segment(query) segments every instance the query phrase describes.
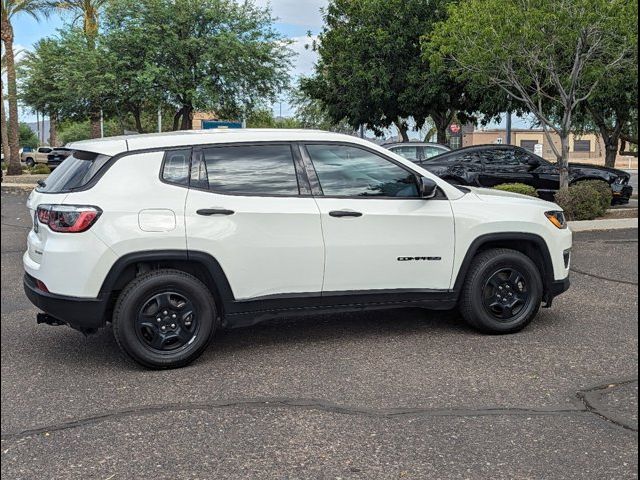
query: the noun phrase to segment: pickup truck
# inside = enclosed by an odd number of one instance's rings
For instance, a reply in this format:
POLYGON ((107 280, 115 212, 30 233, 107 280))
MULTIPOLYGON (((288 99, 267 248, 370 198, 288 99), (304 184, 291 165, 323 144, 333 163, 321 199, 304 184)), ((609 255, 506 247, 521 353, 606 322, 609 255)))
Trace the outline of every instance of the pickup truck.
POLYGON ((28 167, 32 167, 38 163, 47 165, 48 160, 48 155, 52 152, 53 148, 49 147, 38 147, 35 151, 29 147, 25 147, 21 154, 21 162, 25 163, 28 167))

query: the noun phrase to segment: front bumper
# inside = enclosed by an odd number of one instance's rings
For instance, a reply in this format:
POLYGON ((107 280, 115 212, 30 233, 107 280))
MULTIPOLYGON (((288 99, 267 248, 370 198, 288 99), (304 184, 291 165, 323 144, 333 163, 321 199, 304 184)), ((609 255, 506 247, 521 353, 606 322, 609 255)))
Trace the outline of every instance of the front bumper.
POLYGON ((36 279, 28 274, 25 273, 23 283, 26 295, 33 304, 51 317, 56 320, 58 324, 65 324, 75 329, 85 332, 90 332, 102 327, 105 325, 105 314, 107 310, 108 300, 99 298, 95 299, 71 297, 54 294, 42 291, 37 287, 36 279))
POLYGON ((544 300, 545 304, 545 308, 551 307, 554 299, 565 292, 570 288, 570 281, 569 277, 562 280, 557 280, 550 283, 547 289, 544 300))
POLYGON ((621 203, 625 204, 628 203, 633 193, 633 187, 629 185, 615 184, 613 186, 612 184, 613 203, 621 203))

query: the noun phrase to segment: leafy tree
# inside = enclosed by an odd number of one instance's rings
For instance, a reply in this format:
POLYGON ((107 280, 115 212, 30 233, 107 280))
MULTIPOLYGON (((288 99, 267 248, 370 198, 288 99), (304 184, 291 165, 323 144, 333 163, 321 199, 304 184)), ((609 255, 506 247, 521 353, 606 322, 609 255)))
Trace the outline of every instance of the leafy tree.
POLYGON ((21 62, 19 69, 21 79, 20 86, 20 97, 23 103, 34 110, 50 116, 50 145, 56 146, 57 142, 56 134, 59 112, 63 109, 66 102, 65 92, 63 88, 65 71, 62 67, 68 57, 67 52, 62 49, 58 41, 52 38, 46 38, 36 43, 33 50, 26 53, 24 58, 21 62))
POLYGON ((298 85, 291 90, 289 99, 295 111, 295 118, 298 122, 301 128, 316 129, 346 133, 352 133, 354 129, 348 123, 344 118, 337 122, 333 121, 325 106, 320 100, 313 98, 306 93, 302 86, 307 79, 303 77, 298 81, 298 85))
MULTIPOLYGON (((91 138, 91 126, 89 120, 78 121, 68 120, 61 123, 59 127, 59 140, 62 145, 72 142, 84 140, 91 138)), ((108 136, 118 135, 123 133, 119 122, 115 119, 111 119, 105 122, 105 135, 108 136)))
MULTIPOLYGON (((579 131, 586 131, 600 134, 606 149, 605 166, 614 167, 616 159, 618 153, 637 156, 637 151, 625 151, 626 142, 638 144, 637 126, 638 98, 638 70, 634 68, 615 71, 604 77, 593 94, 576 112, 576 122, 579 131)), ((631 60, 636 66, 638 56, 636 47, 631 60)), ((637 46, 637 30, 635 30, 629 34, 636 36, 635 42, 637 46)))
POLYGON ((161 92, 165 101, 178 107, 174 117, 174 128, 189 129, 192 125, 192 116, 195 109, 212 110, 221 115, 240 116, 242 110, 250 111, 264 100, 273 99, 278 92, 287 85, 291 53, 284 38, 273 29, 273 21, 269 9, 262 9, 249 2, 240 3, 230 0, 141 0, 137 2, 114 0, 107 10, 105 29, 107 35, 114 43, 134 45, 130 52, 144 59, 137 75, 126 80, 135 96, 146 89, 153 103, 161 92))
POLYGON ((34 131, 30 128, 28 124, 21 122, 19 124, 19 143, 20 147, 24 147, 37 148, 39 145, 39 141, 38 137, 34 131))
POLYGON ((8 175, 18 175, 22 173, 19 151, 18 100, 16 74, 15 53, 13 48, 14 34, 12 22, 15 16, 22 14, 29 15, 37 19, 41 13, 46 13, 44 2, 37 0, 0 0, 0 36, 5 52, 5 63, 7 72, 8 96, 8 139, 9 151, 4 153, 8 155, 8 175))
POLYGON ((562 187, 568 186, 568 171, 569 135, 575 122, 574 117, 579 107, 591 99, 605 77, 627 68, 638 68, 627 60, 633 47, 633 39, 628 37, 628 24, 637 21, 637 3, 624 0, 560 0, 552 2, 545 0, 465 0, 450 9, 449 18, 437 26, 430 40, 429 58, 434 62, 442 61, 458 78, 475 84, 477 89, 488 86, 498 87, 522 104, 535 115, 547 134, 547 139, 558 160, 562 187), (559 135, 562 144, 559 149, 551 140, 551 130, 559 135))
MULTIPOLYGON (((99 15, 101 10, 109 0, 46 0, 46 4, 63 12, 70 12, 74 17, 74 25, 77 20, 82 19, 82 26, 81 30, 83 34, 85 42, 85 47, 90 55, 94 52, 99 31, 99 15)), ((92 131, 92 137, 96 138, 100 136, 100 111, 103 106, 99 103, 90 103, 89 109, 92 131)))
POLYGON ((453 79, 445 69, 432 66, 427 58, 421 58, 421 38, 427 38, 437 21, 445 20, 448 6, 453 0, 364 0, 356 2, 349 0, 331 0, 325 16, 325 26, 314 46, 318 51, 320 58, 313 78, 304 80, 302 86, 306 93, 322 103, 333 123, 346 119, 349 124, 356 126, 363 124, 377 133, 395 123, 402 138, 408 140, 407 118, 411 116, 420 127, 430 116, 437 128, 438 140, 445 143, 447 128, 459 110, 474 110, 477 105, 471 103, 464 84, 453 79))

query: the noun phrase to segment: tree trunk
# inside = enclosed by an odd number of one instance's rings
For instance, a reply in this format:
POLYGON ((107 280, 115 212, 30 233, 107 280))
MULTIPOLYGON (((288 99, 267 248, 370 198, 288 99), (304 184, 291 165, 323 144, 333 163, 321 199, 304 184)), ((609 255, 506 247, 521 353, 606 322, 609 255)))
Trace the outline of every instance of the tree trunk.
POLYGON ((561 156, 558 160, 558 168, 560 180, 560 189, 568 188, 569 184, 569 171, 568 167, 569 153, 569 134, 566 132, 562 132, 560 136, 561 144, 561 156))
POLYGON ((618 146, 616 141, 616 144, 606 143, 605 146, 605 166, 608 167, 615 168, 616 161, 618 152, 618 146))
POLYGON ((58 146, 57 131, 57 113, 53 112, 49 114, 50 119, 49 140, 49 144, 52 148, 58 146))
POLYGON ((180 130, 191 130, 193 123, 193 108, 190 104, 188 105, 183 105, 182 110, 182 118, 180 128, 180 130))
POLYGON ((5 110, 4 97, 4 88, 3 83, 0 76, 0 97, 1 117, 0 121, 1 125, 1 136, 2 152, 4 156, 7 161, 9 158, 9 144, 7 123, 7 119, 5 110))
POLYGON ((135 126, 138 133, 144 133, 141 118, 141 113, 139 109, 135 109, 132 113, 132 114, 134 118, 135 126))
POLYGON ((399 119, 395 123, 399 133, 402 142, 407 142, 409 141, 408 132, 408 128, 406 124, 402 119, 398 118, 399 119))
POLYGON ((100 110, 92 109, 89 115, 90 119, 90 130, 91 138, 101 138, 101 117, 100 110))
POLYGON ((183 110, 183 108, 181 108, 174 114, 173 121, 173 125, 172 130, 176 132, 179 128, 180 122, 182 116, 183 110))
POLYGON ((437 143, 445 145, 447 144, 447 130, 451 121, 453 114, 448 112, 444 114, 432 114, 431 117, 435 125, 437 133, 437 143))
POLYGON ((8 90, 8 112, 9 116, 8 129, 8 142, 9 146, 7 175, 18 175, 22 174, 22 170, 20 162, 19 145, 19 133, 17 93, 15 62, 13 47, 13 30, 9 21, 3 17, 1 28, 2 32, 2 39, 5 49, 8 90))

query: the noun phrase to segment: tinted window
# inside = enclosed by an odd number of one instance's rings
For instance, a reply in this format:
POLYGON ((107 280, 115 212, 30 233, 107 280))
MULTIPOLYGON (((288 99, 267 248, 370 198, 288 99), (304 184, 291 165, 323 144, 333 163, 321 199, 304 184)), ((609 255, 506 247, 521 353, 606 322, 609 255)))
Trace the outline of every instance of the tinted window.
POLYGON ((577 152, 590 152, 591 150, 591 141, 589 140, 575 140, 574 143, 574 151, 577 152))
POLYGON ((433 157, 444 153, 448 151, 446 149, 433 146, 424 146, 423 149, 425 158, 428 159, 433 157))
POLYGON ((415 178, 412 173, 377 155, 361 148, 337 145, 308 145, 307 149, 315 167, 324 195, 358 197, 370 196, 375 197, 418 197, 418 192, 415 178))
POLYGON ((537 140, 521 140, 520 145, 523 148, 531 152, 535 152, 535 145, 539 143, 538 142, 537 140))
POLYGON ((519 163, 518 159, 516 159, 514 149, 503 149, 499 148, 497 149, 488 149, 481 152, 481 155, 484 163, 488 166, 518 165, 519 163))
POLYGON ((395 153, 407 159, 412 160, 418 160, 419 156, 418 147, 414 146, 402 146, 398 147, 395 147, 391 150, 395 153))
POLYGON ((257 195, 298 195, 299 191, 292 152, 289 145, 248 145, 244 146, 216 147, 207 149, 203 151, 204 158, 202 164, 195 166, 198 171, 198 178, 202 179, 205 175, 208 180, 209 189, 218 193, 257 195))
POLYGON ((165 157, 163 167, 162 177, 165 181, 182 185, 188 185, 189 173, 189 167, 191 155, 191 149, 183 149, 179 150, 169 151, 165 153, 165 157))
POLYGON ((52 149, 50 148, 43 147, 38 149, 39 153, 51 153, 52 149))
POLYGON ((78 151, 74 151, 72 155, 68 156, 46 179, 44 185, 37 187, 38 191, 49 193, 54 193, 66 191, 82 187, 88 183, 100 169, 111 157, 94 153, 78 151))

